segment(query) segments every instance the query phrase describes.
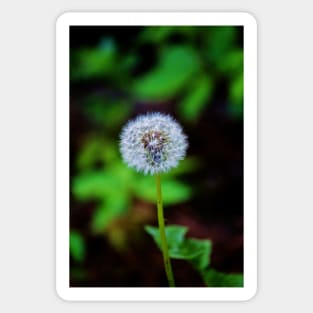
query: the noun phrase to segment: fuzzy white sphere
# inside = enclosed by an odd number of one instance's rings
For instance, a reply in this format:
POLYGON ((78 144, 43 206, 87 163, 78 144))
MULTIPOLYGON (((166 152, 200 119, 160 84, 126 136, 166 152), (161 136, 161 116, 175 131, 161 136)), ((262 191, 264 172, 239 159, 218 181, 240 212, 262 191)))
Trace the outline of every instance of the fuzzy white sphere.
POLYGON ((150 113, 140 116, 128 122, 123 129, 120 136, 120 150, 124 161, 128 166, 136 169, 137 171, 152 175, 157 173, 166 172, 170 169, 177 166, 178 162, 185 157, 188 145, 187 138, 184 134, 181 127, 171 116, 159 113, 150 113))

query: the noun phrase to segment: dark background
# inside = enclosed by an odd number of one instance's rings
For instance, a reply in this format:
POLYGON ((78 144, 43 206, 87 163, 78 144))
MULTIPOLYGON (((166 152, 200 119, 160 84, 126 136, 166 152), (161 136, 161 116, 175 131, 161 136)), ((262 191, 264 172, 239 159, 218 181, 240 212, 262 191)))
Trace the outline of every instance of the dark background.
MULTIPOLYGON (((210 266, 224 273, 243 273, 243 29, 239 27, 84 27, 75 26, 70 28, 70 132, 71 196, 70 219, 71 236, 70 267, 70 286, 143 287, 167 285, 161 254, 151 238, 144 230, 144 225, 157 225, 155 202, 153 198, 154 188, 151 178, 135 172, 122 163, 118 148, 120 131, 124 124, 131 118, 143 113, 157 111, 172 114, 182 126, 190 141, 186 159, 163 179, 171 184, 169 197, 165 202, 166 223, 188 226, 188 237, 212 240, 213 246, 210 266)), ((205 286, 197 272, 186 261, 172 260, 177 286, 205 286)))

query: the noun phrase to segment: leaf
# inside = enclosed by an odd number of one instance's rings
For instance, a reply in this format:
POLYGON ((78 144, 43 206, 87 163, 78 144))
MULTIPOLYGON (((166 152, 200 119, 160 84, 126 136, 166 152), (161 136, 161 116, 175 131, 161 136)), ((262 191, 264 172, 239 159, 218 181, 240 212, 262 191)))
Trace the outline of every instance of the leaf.
POLYGON ((237 33, 238 27, 236 26, 213 26, 208 28, 207 41, 207 53, 208 61, 214 66, 218 67, 223 62, 225 55, 229 50, 233 48, 236 40, 237 33))
POLYGON ((195 269, 200 270, 205 268, 209 265, 210 261, 210 256, 212 248, 212 244, 211 241, 202 239, 203 240, 197 239, 186 239, 183 243, 179 248, 177 252, 175 251, 171 251, 171 256, 172 258, 189 260, 195 269))
MULTIPOLYGON (((200 274, 206 284, 210 287, 243 287, 243 274, 227 274, 219 272, 213 269, 209 268, 210 262, 210 258, 212 251, 212 241, 205 239, 185 238, 187 231, 186 227, 178 225, 165 226, 165 231, 167 240, 170 258, 185 260, 191 264, 200 274)), ((156 227, 146 225, 145 229, 153 238, 160 250, 161 250, 161 243, 159 229, 156 227)))
POLYGON ((141 33, 140 32, 139 40, 143 42, 151 42, 158 43, 164 40, 168 37, 174 32, 176 28, 172 26, 151 26, 149 27, 145 27, 141 33))
POLYGON ((243 117, 243 103, 244 83, 243 75, 242 73, 236 77, 232 82, 230 86, 229 95, 229 106, 230 114, 236 117, 241 118, 243 117))
POLYGON ((93 171, 91 172, 87 172, 80 175, 73 179, 72 189, 73 193, 77 199, 81 200, 102 199, 109 194, 116 193, 120 186, 120 182, 116 176, 112 175, 112 173, 108 171, 93 171))
MULTIPOLYGON (((186 260, 192 264, 195 269, 200 270, 204 269, 209 265, 212 246, 211 241, 205 239, 203 240, 191 238, 185 239, 187 228, 183 226, 175 225, 165 226, 165 231, 168 245, 169 253, 170 257, 174 259, 179 259, 186 260)), ((146 226, 145 229, 153 238, 157 245, 161 249, 161 243, 159 229, 155 227, 150 226, 146 226)))
POLYGON ((192 192, 190 187, 180 182, 173 180, 163 180, 162 184, 163 200, 164 204, 174 204, 183 202, 189 200, 192 192))
POLYGON ((92 170, 95 164, 104 163, 114 163, 118 160, 120 160, 117 149, 116 144, 102 138, 98 137, 87 137, 79 152, 76 160, 76 164, 79 169, 87 172, 92 170))
POLYGON ((110 130, 115 129, 121 127, 123 123, 127 118, 129 114, 131 107, 128 102, 122 99, 113 99, 109 96, 91 95, 84 100, 84 110, 88 118, 92 120, 92 122, 96 123, 110 130))
MULTIPOLYGON (((187 232, 187 227, 176 225, 165 226, 165 232, 169 249, 174 249, 182 243, 187 232)), ((161 242, 159 228, 147 225, 146 224, 145 229, 147 233, 151 235, 158 246, 160 249, 161 245, 161 242)))
POLYGON ((224 57, 224 60, 218 64, 218 67, 221 72, 230 77, 234 77, 232 76, 239 74, 237 73, 242 73, 243 69, 243 50, 241 49, 230 50, 224 57))
POLYGON ((243 276, 242 274, 227 274, 219 272, 213 269, 206 269, 202 274, 204 280, 208 287, 243 287, 244 283, 243 276))
MULTIPOLYGON (((162 189, 163 203, 166 205, 170 205, 186 201, 190 198, 191 194, 191 188, 184 184, 172 179, 165 179, 165 177, 162 181, 162 189)), ((132 187, 136 195, 142 199, 151 202, 156 202, 156 193, 155 178, 151 176, 141 176, 134 182, 132 187)))
POLYGON ((124 214, 128 210, 129 204, 129 200, 127 195, 122 193, 118 196, 113 196, 106 199, 103 202, 96 210, 92 217, 91 224, 92 231, 95 233, 99 233, 106 229, 107 226, 117 218, 124 214))
POLYGON ((199 69, 199 61, 197 53, 192 48, 185 46, 173 46, 162 50, 158 64, 153 70, 136 80, 133 87, 135 95, 142 100, 151 101, 158 101, 167 99, 173 96, 185 86, 194 76, 199 69))
POLYGON ((101 150, 101 144, 99 140, 97 139, 92 138, 88 138, 86 142, 82 147, 79 152, 76 160, 77 166, 80 169, 90 169, 99 159, 99 150, 101 150))
POLYGON ((79 232, 75 231, 71 231, 70 234, 70 253, 73 259, 77 262, 81 262, 84 260, 86 251, 85 246, 85 242, 83 237, 79 232))
POLYGON ((198 169, 201 164, 201 162, 197 157, 193 156, 191 157, 189 156, 184 159, 180 161, 179 166, 176 167, 172 169, 168 172, 163 174, 162 176, 165 179, 173 178, 173 177, 184 174, 193 172, 198 169))
POLYGON ((115 160, 115 152, 114 145, 108 145, 102 157, 111 164, 103 170, 85 171, 74 178, 72 184, 72 191, 75 197, 79 200, 101 200, 113 196, 118 198, 122 194, 129 194, 130 190, 129 187, 132 181, 136 178, 134 171, 124 166, 121 160, 115 160))
POLYGON ((75 52, 73 56, 74 61, 73 62, 71 74, 71 79, 83 79, 98 78, 104 76, 113 70, 115 65, 116 53, 116 48, 114 40, 111 38, 104 38, 98 47, 81 49, 75 52))
POLYGON ((180 113, 183 118, 188 121, 194 121, 199 118, 200 115, 208 104, 210 99, 212 95, 213 85, 212 79, 208 76, 203 76, 195 80, 186 96, 180 104, 179 107, 180 113))
POLYGON ((87 172, 78 176, 74 179, 72 189, 73 193, 78 200, 98 200, 98 205, 92 217, 91 223, 91 227, 94 233, 100 232, 106 229, 107 226, 117 218, 124 214, 128 211, 130 202, 130 191, 129 186, 133 179, 133 171, 127 168, 120 162, 114 162, 104 171, 95 171, 87 172))
POLYGON ((193 38, 197 32, 198 31, 198 27, 188 26, 149 26, 144 28, 139 37, 139 42, 145 43, 146 42, 151 42, 157 44, 159 44, 165 41, 174 35, 179 35, 179 36, 184 38, 189 37, 193 38))

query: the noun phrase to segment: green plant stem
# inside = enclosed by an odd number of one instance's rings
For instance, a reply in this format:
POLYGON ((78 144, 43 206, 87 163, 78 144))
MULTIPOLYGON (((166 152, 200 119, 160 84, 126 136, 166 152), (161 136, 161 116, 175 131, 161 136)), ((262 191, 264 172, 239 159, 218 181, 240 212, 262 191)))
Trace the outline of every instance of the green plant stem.
POLYGON ((160 174, 156 174, 157 199, 157 207, 158 221, 160 234, 162 251, 165 269, 167 277, 169 284, 170 287, 175 287, 175 283, 172 269, 169 255, 167 241, 166 239, 165 226, 163 208, 162 194, 161 187, 161 179, 160 174))

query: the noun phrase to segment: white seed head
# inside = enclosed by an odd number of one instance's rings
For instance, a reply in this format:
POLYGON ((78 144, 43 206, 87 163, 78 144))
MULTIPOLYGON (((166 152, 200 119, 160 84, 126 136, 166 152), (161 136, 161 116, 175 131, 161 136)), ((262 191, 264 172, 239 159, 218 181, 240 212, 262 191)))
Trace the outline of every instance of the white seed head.
POLYGON ((136 169, 137 171, 152 175, 157 173, 166 172, 170 169, 177 166, 179 161, 185 157, 187 146, 188 148, 187 138, 184 134, 181 127, 171 116, 159 113, 149 113, 144 115, 139 116, 133 120, 129 121, 124 127, 120 136, 120 150, 124 161, 128 166, 136 169))

